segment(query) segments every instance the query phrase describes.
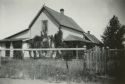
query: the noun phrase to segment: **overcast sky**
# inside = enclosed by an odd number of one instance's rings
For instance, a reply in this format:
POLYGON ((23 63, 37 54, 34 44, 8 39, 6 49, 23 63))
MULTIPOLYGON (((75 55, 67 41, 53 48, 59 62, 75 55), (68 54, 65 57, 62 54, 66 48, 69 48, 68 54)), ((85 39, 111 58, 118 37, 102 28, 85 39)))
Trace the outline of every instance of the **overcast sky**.
POLYGON ((119 20, 121 24, 125 24, 125 0, 0 0, 0 39, 2 39, 6 37, 16 33, 27 28, 29 24, 43 5, 45 2, 45 5, 59 12, 60 8, 64 8, 65 12, 65 15, 72 17, 82 28, 85 31, 89 31, 98 38, 101 39, 100 36, 103 32, 109 21, 113 16, 114 15, 118 16, 119 20))

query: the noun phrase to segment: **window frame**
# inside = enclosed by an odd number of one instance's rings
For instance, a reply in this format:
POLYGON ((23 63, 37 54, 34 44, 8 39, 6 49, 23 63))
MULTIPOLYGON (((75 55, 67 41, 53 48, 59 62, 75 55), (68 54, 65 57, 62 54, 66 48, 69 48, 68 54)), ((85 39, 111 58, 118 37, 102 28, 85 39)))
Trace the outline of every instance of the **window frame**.
POLYGON ((42 26, 42 32, 47 32, 46 33, 48 32, 48 20, 41 20, 42 26), (44 31, 44 30, 45 30, 46 31, 44 31))

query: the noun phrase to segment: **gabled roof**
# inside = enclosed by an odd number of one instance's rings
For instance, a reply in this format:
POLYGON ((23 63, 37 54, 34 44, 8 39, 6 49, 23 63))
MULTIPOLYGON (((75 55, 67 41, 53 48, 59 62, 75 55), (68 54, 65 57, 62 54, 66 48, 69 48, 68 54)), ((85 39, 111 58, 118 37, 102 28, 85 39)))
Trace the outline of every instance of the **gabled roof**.
POLYGON ((73 35, 69 34, 71 35, 69 35, 63 40, 66 41, 79 41, 88 43, 92 43, 92 42, 84 39, 80 37, 73 35))
POLYGON ((48 14, 52 14, 51 15, 55 20, 56 18, 56 20, 61 26, 65 26, 66 27, 71 28, 80 32, 84 32, 82 29, 72 18, 58 12, 46 6, 44 6, 45 10, 48 10, 46 11, 50 13, 48 14))
POLYGON ((0 40, 0 42, 13 41, 22 41, 31 40, 27 38, 14 38, 12 39, 6 39, 0 40))
POLYGON ((29 29, 26 29, 13 35, 6 38, 4 39, 10 39, 15 36, 28 31, 32 26, 38 18, 43 11, 44 10, 45 10, 51 15, 53 19, 55 19, 60 26, 62 26, 75 30, 83 33, 84 32, 80 26, 71 18, 54 10, 46 6, 43 6, 40 10, 35 17, 31 22, 28 28, 29 29))
POLYGON ((93 43, 98 44, 102 44, 102 42, 97 39, 94 35, 88 33, 84 33, 85 36, 93 43))
POLYGON ((15 34, 5 38, 6 39, 10 39, 15 36, 26 32, 30 30, 28 29, 24 29, 26 30, 23 30, 15 34))

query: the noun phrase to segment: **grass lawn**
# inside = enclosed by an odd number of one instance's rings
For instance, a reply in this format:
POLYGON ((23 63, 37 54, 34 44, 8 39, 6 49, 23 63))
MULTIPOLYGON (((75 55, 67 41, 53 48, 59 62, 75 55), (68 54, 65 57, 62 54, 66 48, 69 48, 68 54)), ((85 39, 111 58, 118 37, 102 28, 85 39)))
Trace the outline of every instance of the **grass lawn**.
POLYGON ((3 78, 0 78, 0 84, 115 84, 113 83, 109 82, 111 83, 107 82, 86 82, 88 83, 84 82, 77 83, 75 82, 67 82, 63 81, 59 82, 52 82, 44 80, 29 80, 15 79, 11 79, 5 78, 7 79, 3 78))
POLYGON ((22 60, 16 59, 9 59, 7 60, 3 59, 2 64, 0 71, 0 77, 3 78, 11 78, 18 79, 16 78, 21 79, 36 79, 51 80, 55 81, 56 80, 63 81, 67 79, 69 76, 70 80, 75 81, 81 81, 83 78, 83 64, 82 60, 73 60, 68 62, 69 66, 69 73, 66 67, 65 61, 60 59, 34 59, 36 60, 32 59, 26 59, 22 60))
MULTIPOLYGON (((71 61, 68 61, 69 69, 69 73, 66 67, 66 64, 64 60, 60 59, 50 59, 52 58, 44 59, 46 58, 42 59, 34 59, 36 60, 32 59, 28 58, 28 59, 21 60, 17 59, 2 59, 2 64, 0 65, 2 65, 0 69, 0 78, 9 78, 19 80, 19 79, 28 80, 33 80, 31 79, 39 80, 54 81, 58 82, 61 81, 67 81, 67 80, 74 83, 74 82, 76 83, 80 83, 84 81, 84 82, 87 81, 95 81, 93 82, 99 81, 103 82, 106 80, 95 78, 95 76, 90 76, 85 74, 87 73, 83 73, 84 68, 83 65, 83 60, 81 59, 82 60, 75 59, 71 61)), ((31 82, 30 84, 32 84, 31 82)))

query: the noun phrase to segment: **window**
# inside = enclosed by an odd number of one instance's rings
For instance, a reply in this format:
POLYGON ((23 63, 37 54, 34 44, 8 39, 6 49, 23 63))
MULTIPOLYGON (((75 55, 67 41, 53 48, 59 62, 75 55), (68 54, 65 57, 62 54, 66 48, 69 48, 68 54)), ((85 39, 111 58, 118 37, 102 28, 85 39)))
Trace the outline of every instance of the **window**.
POLYGON ((47 33, 48 29, 48 20, 42 20, 42 31, 45 33, 47 33))

